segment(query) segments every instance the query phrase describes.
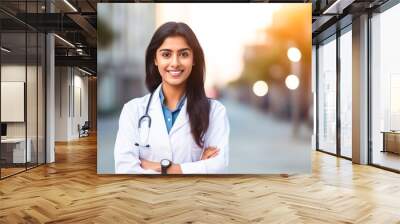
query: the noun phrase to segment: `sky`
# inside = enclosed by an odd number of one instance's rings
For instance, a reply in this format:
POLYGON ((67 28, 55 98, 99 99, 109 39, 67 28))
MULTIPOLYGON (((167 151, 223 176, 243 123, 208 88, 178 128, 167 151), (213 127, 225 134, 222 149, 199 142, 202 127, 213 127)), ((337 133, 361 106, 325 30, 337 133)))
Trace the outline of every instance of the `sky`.
POLYGON ((276 3, 260 4, 243 4, 239 3, 225 4, 206 4, 202 3, 196 4, 165 4, 157 4, 156 11, 156 27, 168 21, 177 21, 187 23, 195 33, 202 47, 205 54, 206 66, 206 88, 212 86, 223 87, 228 83, 239 78, 243 68, 243 54, 246 45, 264 42, 268 39, 264 30, 271 25, 273 12, 277 11, 282 5, 276 3))

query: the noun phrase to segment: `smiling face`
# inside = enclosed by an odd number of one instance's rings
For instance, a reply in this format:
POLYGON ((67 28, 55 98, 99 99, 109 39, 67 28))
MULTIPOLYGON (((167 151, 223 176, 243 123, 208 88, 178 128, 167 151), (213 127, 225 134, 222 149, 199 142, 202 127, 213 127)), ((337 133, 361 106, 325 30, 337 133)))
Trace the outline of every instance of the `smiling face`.
POLYGON ((175 36, 166 38, 160 47, 156 50, 155 64, 157 67, 162 79, 163 85, 168 85, 172 87, 184 87, 188 78, 191 73, 193 64, 193 51, 182 36, 175 36))

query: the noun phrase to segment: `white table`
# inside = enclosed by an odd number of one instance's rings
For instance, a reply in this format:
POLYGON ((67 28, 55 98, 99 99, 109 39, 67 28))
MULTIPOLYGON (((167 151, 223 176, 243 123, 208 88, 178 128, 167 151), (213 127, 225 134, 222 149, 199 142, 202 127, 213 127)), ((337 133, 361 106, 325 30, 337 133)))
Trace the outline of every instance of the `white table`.
POLYGON ((13 163, 20 163, 31 162, 31 146, 32 142, 30 138, 27 138, 27 146, 26 155, 25 152, 25 138, 7 138, 5 139, 1 139, 1 144, 4 145, 14 145, 13 150, 13 163), (26 161, 24 160, 27 159, 26 161))

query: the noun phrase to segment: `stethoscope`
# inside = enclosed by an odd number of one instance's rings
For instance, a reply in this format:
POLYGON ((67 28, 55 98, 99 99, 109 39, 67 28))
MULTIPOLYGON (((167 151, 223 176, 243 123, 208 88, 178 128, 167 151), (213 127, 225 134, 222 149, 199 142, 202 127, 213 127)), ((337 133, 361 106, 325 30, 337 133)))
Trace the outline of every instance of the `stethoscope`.
POLYGON ((139 140, 141 143, 135 142, 135 146, 139 146, 143 147, 150 148, 150 146, 148 143, 149 134, 151 125, 151 118, 148 113, 153 94, 153 91, 150 95, 148 102, 146 107, 145 114, 139 118, 138 123, 139 136, 139 140), (146 126, 141 123, 146 122, 147 122, 147 126, 146 126))

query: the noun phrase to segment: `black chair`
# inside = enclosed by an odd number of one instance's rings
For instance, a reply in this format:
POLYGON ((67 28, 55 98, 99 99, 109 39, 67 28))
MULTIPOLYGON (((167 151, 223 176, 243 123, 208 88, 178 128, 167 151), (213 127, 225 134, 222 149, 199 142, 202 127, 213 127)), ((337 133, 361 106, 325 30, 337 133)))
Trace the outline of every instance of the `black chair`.
POLYGON ((78 126, 79 138, 82 137, 87 137, 89 135, 89 131, 90 127, 89 121, 85 121, 84 125, 83 125, 80 127, 79 123, 78 126))

